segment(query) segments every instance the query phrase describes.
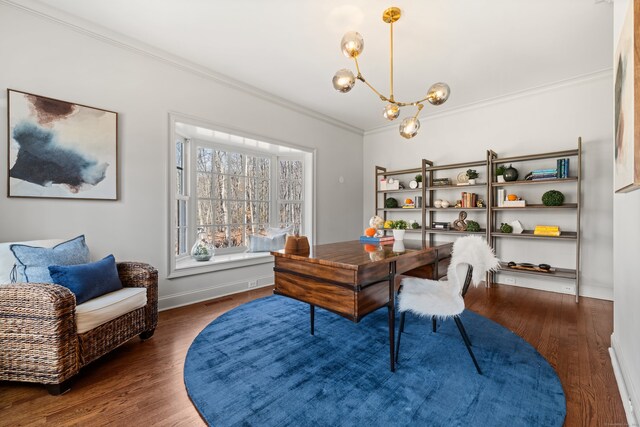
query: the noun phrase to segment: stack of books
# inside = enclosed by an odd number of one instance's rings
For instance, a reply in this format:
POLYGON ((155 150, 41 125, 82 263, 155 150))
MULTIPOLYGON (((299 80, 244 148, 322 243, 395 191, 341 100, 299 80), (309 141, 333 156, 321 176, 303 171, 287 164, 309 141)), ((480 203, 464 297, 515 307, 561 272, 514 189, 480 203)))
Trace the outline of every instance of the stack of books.
POLYGON ((434 179, 433 180, 433 186, 442 186, 451 185, 451 182, 449 178, 436 178, 434 179))
POLYGON ((569 158, 565 158, 563 159, 558 159, 557 162, 557 178, 568 178, 569 176, 569 166, 570 160, 569 158))
POLYGON ((558 170, 556 169, 538 169, 533 171, 532 171, 530 175, 530 180, 536 181, 539 180, 557 179, 559 177, 558 174, 558 170))
POLYGON ((462 192, 461 194, 462 198, 461 199, 463 208, 472 208, 477 207, 477 202, 478 198, 476 193, 474 193, 462 192))
POLYGON ((361 236, 360 238, 360 242, 362 243, 375 244, 387 244, 392 243, 394 242, 394 238, 393 236, 371 237, 365 236, 361 236))
POLYGON ((534 235, 547 236, 553 236, 555 237, 560 236, 561 232, 558 226, 549 226, 539 225, 535 227, 534 231, 534 235))
POLYGON ((450 223, 446 222, 434 222, 436 221, 432 222, 432 229, 436 229, 449 230, 450 228, 450 223))

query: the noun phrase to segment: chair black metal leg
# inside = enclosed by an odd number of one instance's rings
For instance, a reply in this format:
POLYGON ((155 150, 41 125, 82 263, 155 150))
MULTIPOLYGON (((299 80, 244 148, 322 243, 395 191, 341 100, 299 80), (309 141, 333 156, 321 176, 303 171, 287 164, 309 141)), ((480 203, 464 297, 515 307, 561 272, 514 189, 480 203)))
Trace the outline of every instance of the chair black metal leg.
POLYGON ((470 342, 460 319, 459 316, 454 316, 454 319, 459 330, 461 334, 466 347, 472 359, 478 373, 482 376, 482 372, 478 364, 474 354, 471 348, 470 342))
MULTIPOLYGON (((469 346, 473 346, 473 345, 465 329, 463 324, 460 319, 459 325, 459 329, 460 327, 462 333, 464 334, 463 337, 466 337, 466 342, 469 346)), ((455 316, 458 318, 459 320, 459 316, 455 316)))
POLYGON ((315 306, 311 304, 310 305, 310 334, 313 335, 314 335, 314 331, 315 313, 315 306))
POLYGON ((437 325, 437 320, 435 316, 432 316, 432 330, 435 334, 437 325))
POLYGON ((395 358, 396 364, 398 361, 399 351, 400 345, 401 335, 404 330, 405 318, 406 312, 402 312, 400 318, 400 323, 398 337, 396 345, 395 358))

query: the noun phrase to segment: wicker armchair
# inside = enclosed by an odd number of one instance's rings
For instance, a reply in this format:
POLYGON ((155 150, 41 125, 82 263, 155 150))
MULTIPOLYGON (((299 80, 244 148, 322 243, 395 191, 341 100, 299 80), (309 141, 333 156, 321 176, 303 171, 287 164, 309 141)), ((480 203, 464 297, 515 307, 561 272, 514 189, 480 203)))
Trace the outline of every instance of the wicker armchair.
POLYGON ((157 324, 158 274, 156 269, 145 263, 122 262, 117 264, 119 276, 124 287, 146 287, 147 304, 80 334, 76 333, 75 296, 69 289, 58 285, 45 283, 20 283, 0 285, 0 380, 43 383, 51 394, 60 394, 70 389, 70 379, 83 367, 137 335, 144 340, 151 337, 157 324))

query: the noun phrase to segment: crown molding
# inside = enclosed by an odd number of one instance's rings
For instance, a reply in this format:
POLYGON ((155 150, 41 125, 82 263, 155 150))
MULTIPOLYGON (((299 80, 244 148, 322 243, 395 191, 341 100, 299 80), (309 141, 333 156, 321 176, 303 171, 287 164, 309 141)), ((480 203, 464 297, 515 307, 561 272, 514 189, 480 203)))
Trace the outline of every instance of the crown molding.
POLYGON ((199 76, 274 104, 361 136, 365 135, 364 130, 273 94, 241 81, 235 79, 172 54, 89 21, 67 13, 34 0, 0 0, 0 4, 5 4, 9 6, 66 27, 81 34, 140 55, 145 56, 199 76))
MULTIPOLYGON (((459 114, 470 111, 487 107, 493 105, 528 97, 559 89, 583 84, 604 79, 613 79, 613 68, 608 68, 602 70, 577 76, 538 86, 513 92, 506 94, 446 109, 442 109, 436 112, 418 118, 421 120, 429 120, 459 114)), ((365 136, 381 133, 391 130, 397 130, 397 124, 388 124, 364 132, 365 136)))

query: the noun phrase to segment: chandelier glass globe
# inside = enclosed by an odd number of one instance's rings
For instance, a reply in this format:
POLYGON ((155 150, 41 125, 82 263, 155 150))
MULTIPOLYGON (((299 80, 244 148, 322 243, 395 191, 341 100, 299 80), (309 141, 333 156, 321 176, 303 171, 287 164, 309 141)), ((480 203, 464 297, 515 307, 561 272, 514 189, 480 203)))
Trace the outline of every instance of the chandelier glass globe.
POLYGON ((356 82, 355 76, 350 70, 346 69, 340 69, 334 76, 332 82, 335 89, 340 92, 345 93, 350 91, 354 86, 356 82))
POLYGON ((434 84, 430 87, 427 95, 428 99, 427 100, 433 105, 440 105, 447 101, 449 97, 450 93, 450 88, 446 83, 440 82, 434 84))
POLYGON ((386 119, 390 121, 394 120, 398 117, 400 113, 400 109, 398 105, 394 104, 387 104, 384 108, 383 114, 386 119))
POLYGON ((401 136, 407 139, 414 138, 412 137, 416 136, 420 127, 420 121, 415 117, 408 117, 410 118, 405 118, 402 122, 400 126, 400 132, 401 136))
POLYGON ((363 50, 364 46, 364 41, 362 36, 358 32, 352 31, 346 33, 343 37, 341 41, 341 48, 344 55, 348 58, 355 58, 361 54, 363 50))

